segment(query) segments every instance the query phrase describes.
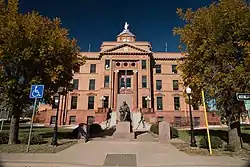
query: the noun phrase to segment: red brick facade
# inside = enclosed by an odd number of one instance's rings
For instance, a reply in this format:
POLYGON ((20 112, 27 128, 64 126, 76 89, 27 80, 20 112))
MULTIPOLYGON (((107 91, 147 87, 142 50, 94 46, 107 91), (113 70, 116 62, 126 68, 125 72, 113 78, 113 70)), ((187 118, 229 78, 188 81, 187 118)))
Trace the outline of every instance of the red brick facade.
MULTIPOLYGON (((95 122, 102 123, 106 118, 106 113, 109 107, 116 113, 123 101, 127 101, 130 107, 132 112, 143 111, 145 119, 149 122, 156 122, 161 119, 165 120, 173 124, 180 122, 188 122, 189 118, 188 106, 183 95, 184 89, 181 85, 182 80, 179 73, 176 69, 177 61, 183 57, 181 53, 157 52, 152 53, 152 48, 149 42, 144 42, 136 41, 135 37, 128 29, 124 29, 117 37, 117 41, 113 42, 104 42, 102 43, 100 52, 92 52, 82 53, 82 55, 87 57, 87 61, 74 75, 74 81, 75 89, 67 94, 66 99, 66 105, 64 97, 61 99, 62 103, 59 110, 59 124, 77 124, 83 122, 87 122, 88 118, 94 117, 95 122)), ((45 123, 47 125, 53 123, 56 113, 49 105, 40 105, 39 110, 36 116, 36 121, 45 123)), ((193 116, 196 122, 199 122, 200 126, 205 126, 204 114, 202 106, 193 112, 193 116)), ((208 113, 209 122, 215 124, 219 124, 219 118, 211 113, 208 113)))

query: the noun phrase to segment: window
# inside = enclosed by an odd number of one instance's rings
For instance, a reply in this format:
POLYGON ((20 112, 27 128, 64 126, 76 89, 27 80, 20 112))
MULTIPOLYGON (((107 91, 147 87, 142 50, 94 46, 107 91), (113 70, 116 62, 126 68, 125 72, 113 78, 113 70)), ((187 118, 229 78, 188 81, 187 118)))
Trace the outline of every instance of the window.
POLYGON ((110 60, 105 60, 105 69, 110 69, 110 60))
POLYGON ((71 99, 71 109, 77 109, 77 103, 78 97, 76 96, 72 96, 71 99))
POLYGON ((58 103, 56 106, 55 99, 54 97, 53 100, 52 109, 57 109, 58 103))
POLYGON ((146 69, 147 68, 146 61, 147 60, 141 60, 142 69, 146 69))
POLYGON ((156 69, 156 73, 161 73, 161 65, 155 65, 156 69))
POLYGON ((180 97, 174 97, 174 110, 180 110, 180 97))
POLYGON ((174 118, 175 124, 178 128, 179 127, 182 125, 182 121, 181 117, 176 117, 174 118))
POLYGON ((73 88, 74 90, 78 90, 79 80, 77 79, 73 79, 73 88))
POLYGON ((121 88, 125 88, 125 78, 121 78, 120 86, 121 88))
POLYGON ((90 73, 96 73, 96 64, 90 64, 90 73))
POLYGON ((105 88, 109 88, 109 76, 105 76, 104 81, 104 86, 105 88))
POLYGON ((146 98, 148 97, 144 96, 142 98, 142 108, 147 108, 147 102, 146 98))
POLYGON ((55 124, 56 122, 56 116, 51 116, 50 123, 51 124, 55 124))
POLYGON ((173 80, 173 90, 179 90, 179 84, 178 80, 173 80))
POLYGON ((147 88, 147 76, 142 76, 142 88, 147 88))
POLYGON ((91 125, 94 124, 95 120, 95 117, 93 116, 87 116, 87 125, 91 125))
POLYGON ((172 65, 172 73, 177 74, 177 65, 172 65))
POLYGON ((200 117, 194 117, 194 126, 200 126, 200 117))
POLYGON ((131 78, 126 78, 126 88, 131 88, 131 78))
POLYGON ((158 124, 159 122, 163 122, 164 121, 164 117, 162 116, 158 116, 157 119, 158 124))
POLYGON ((157 97, 157 110, 162 110, 163 109, 162 98, 163 97, 157 97))
POLYGON ((88 109, 94 109, 94 96, 89 96, 88 99, 88 109))
POLYGON ((76 116, 70 116, 69 124, 75 124, 76 122, 76 116))
POLYGON ((162 88, 162 80, 156 80, 156 90, 161 90, 162 88))
POLYGON ((90 79, 89 82, 89 90, 95 90, 95 79, 90 79))

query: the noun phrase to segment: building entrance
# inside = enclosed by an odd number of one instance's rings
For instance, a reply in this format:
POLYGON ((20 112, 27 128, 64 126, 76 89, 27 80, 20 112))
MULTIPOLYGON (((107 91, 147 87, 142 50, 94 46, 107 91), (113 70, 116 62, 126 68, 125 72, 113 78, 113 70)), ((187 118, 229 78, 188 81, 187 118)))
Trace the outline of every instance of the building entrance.
POLYGON ((131 70, 123 70, 119 71, 119 94, 132 94, 132 83, 133 77, 132 79, 133 73, 133 71, 131 70))

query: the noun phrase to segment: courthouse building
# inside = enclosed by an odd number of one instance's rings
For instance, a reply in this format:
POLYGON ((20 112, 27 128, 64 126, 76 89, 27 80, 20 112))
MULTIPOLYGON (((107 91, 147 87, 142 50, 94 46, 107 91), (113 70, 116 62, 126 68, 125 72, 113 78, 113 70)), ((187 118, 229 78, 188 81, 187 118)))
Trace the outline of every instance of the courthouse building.
MULTIPOLYGON (((100 123, 105 121, 108 109, 111 108, 113 113, 117 113, 123 101, 127 102, 132 113, 137 113, 142 111, 146 121, 151 123, 164 120, 176 126, 184 122, 189 123, 189 108, 183 96, 184 91, 180 74, 177 68, 177 61, 183 58, 182 53, 158 52, 153 52, 151 44, 145 41, 136 41, 136 36, 128 29, 128 25, 125 23, 124 30, 116 36, 116 41, 107 42, 103 42, 99 52, 94 52, 80 53, 87 58, 86 63, 80 67, 79 71, 75 71, 73 80, 74 90, 66 95, 66 98, 61 99, 59 114, 59 124, 74 124, 85 123, 89 120, 100 123)), ((43 122, 47 125, 55 123, 56 110, 50 106, 41 104, 36 116, 37 121, 43 122)), ((203 107, 192 107, 195 125, 200 126, 204 126, 204 116, 203 107)), ((208 113, 209 122, 215 124, 219 123, 219 118, 212 113, 208 113)))

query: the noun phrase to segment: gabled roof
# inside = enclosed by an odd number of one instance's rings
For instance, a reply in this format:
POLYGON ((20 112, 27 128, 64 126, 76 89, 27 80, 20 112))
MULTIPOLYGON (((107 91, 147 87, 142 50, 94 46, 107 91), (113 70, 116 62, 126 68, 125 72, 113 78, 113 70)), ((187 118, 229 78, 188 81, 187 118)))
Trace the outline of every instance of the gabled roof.
MULTIPOLYGON (((150 54, 148 53, 152 53, 151 51, 147 50, 144 49, 130 43, 123 43, 119 45, 114 46, 116 47, 110 48, 106 50, 101 51, 100 54, 107 53, 111 53, 109 52, 115 51, 113 52, 114 54, 116 49, 117 50, 124 47, 129 47, 139 51, 140 52, 150 54)), ((130 51, 129 53, 131 53, 130 51)))

